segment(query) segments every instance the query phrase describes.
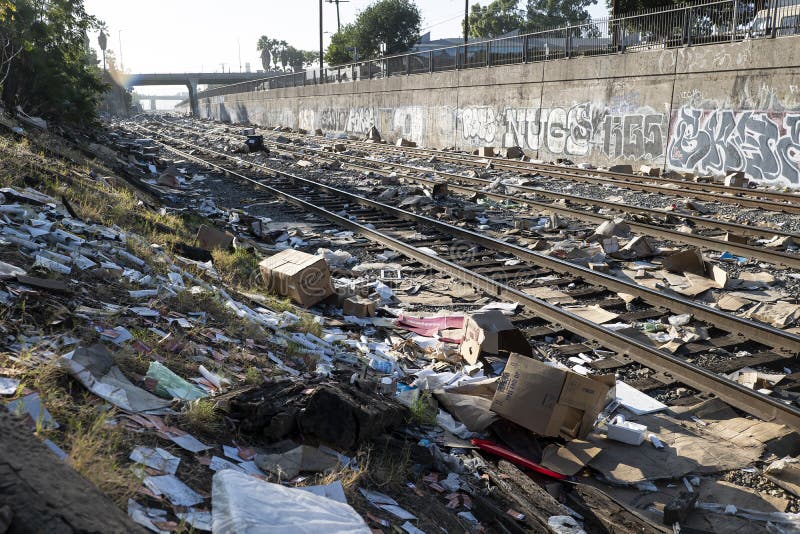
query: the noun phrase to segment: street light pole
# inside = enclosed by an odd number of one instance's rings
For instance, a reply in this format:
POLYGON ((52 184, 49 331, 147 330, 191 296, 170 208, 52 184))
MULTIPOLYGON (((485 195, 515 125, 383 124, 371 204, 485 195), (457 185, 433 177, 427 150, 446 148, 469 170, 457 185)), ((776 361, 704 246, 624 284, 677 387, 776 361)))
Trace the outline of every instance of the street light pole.
POLYGON ((464 41, 465 47, 468 43, 469 27, 469 18, 468 20, 469 12, 469 0, 465 0, 464 23, 464 41))
POLYGON ((333 3, 336 5, 337 23, 337 32, 341 30, 340 17, 339 4, 342 3, 346 3, 350 1, 348 0, 325 0, 329 3, 333 3))
POLYGON ((124 69, 123 54, 121 40, 121 34, 123 30, 118 30, 118 39, 120 58, 120 71, 124 73, 124 69))
POLYGON ((320 81, 322 80, 323 58, 323 0, 319 0, 319 51, 320 73, 320 81))

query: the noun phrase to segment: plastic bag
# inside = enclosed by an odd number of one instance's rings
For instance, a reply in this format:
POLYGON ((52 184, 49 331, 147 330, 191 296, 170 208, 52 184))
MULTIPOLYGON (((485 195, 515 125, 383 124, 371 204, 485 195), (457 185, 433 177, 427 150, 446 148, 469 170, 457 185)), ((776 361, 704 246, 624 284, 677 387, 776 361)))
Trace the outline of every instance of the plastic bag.
POLYGON ((158 395, 167 398, 177 398, 183 400, 195 400, 208 396, 203 390, 187 381, 174 373, 170 369, 158 362, 154 361, 150 363, 146 377, 158 381, 154 391, 158 395))
POLYGON ((370 534, 370 530, 356 511, 347 504, 301 490, 262 481, 249 475, 230 470, 223 470, 214 475, 212 485, 212 495, 213 533, 218 534, 252 534, 268 532, 272 534, 292 533, 327 534, 343 533, 370 534))

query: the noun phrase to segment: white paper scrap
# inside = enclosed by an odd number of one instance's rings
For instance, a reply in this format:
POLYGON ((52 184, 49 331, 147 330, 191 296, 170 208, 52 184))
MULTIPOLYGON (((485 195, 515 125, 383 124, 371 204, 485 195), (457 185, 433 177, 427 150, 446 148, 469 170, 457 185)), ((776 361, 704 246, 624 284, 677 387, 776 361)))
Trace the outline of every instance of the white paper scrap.
POLYGON ((619 380, 616 384, 616 400, 627 409, 637 415, 643 415, 657 412, 666 409, 667 406, 646 394, 619 380))
POLYGON ((158 495, 164 495, 173 505, 180 506, 192 506, 203 501, 203 497, 190 488, 174 475, 164 475, 162 476, 151 476, 145 477, 143 481, 146 487, 154 493, 158 495))

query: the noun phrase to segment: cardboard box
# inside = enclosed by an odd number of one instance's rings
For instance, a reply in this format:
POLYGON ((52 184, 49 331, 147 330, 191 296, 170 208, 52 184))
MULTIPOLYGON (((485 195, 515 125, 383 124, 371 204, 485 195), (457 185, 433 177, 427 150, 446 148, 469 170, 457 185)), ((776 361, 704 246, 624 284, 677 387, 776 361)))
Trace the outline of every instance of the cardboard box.
POLYGON ((396 143, 396 146, 401 147, 415 147, 417 146, 416 142, 403 138, 399 138, 396 143))
POLYGON ((633 170, 632 165, 626 164, 621 164, 617 165, 610 166, 608 170, 613 173, 629 174, 633 174, 633 170))
POLYGON ((724 237, 724 240, 730 242, 742 244, 749 244, 749 236, 738 235, 730 232, 727 232, 724 237))
POLYGON ((615 381, 613 375, 583 376, 568 370, 552 367, 526 356, 512 354, 500 379, 490 409, 502 417, 518 424, 542 436, 562 437, 566 439, 583 439, 593 428, 596 418, 608 401, 614 398, 615 381))
POLYGON ((670 272, 683 273, 687 272, 699 275, 705 275, 706 271, 705 263, 702 255, 699 250, 693 249, 681 251, 664 257, 662 261, 662 267, 670 272))
POLYGON ((262 277, 269 290, 279 295, 291 298, 295 303, 306 307, 311 306, 323 300, 333 294, 333 290, 328 266, 323 257, 309 254, 299 251, 288 249, 262 260, 259 265, 262 277))
POLYGON ((483 146, 485 147, 480 147, 478 150, 478 155, 482 157, 494 157, 495 153, 495 151, 494 147, 488 146, 483 146))
POLYGON ((661 173, 661 168, 644 165, 641 165, 639 171, 642 175, 654 177, 659 177, 661 173))
POLYGON ((740 171, 735 171, 729 173, 724 179, 724 185, 727 187, 747 187, 749 180, 745 177, 744 172, 740 171))
POLYGON ((374 317, 376 310, 376 301, 368 298, 358 297, 349 297, 343 300, 343 313, 345 316, 366 317, 374 317))
POLYGON ((196 238, 199 247, 206 250, 212 250, 218 248, 227 250, 232 246, 233 242, 234 236, 226 232, 223 232, 211 226, 203 224, 199 229, 196 238))
POLYGON ((477 313, 465 318, 460 354, 469 364, 475 364, 482 351, 491 354, 497 354, 501 350, 532 356, 532 350, 528 341, 524 334, 513 326, 507 317, 497 310, 491 310, 485 312, 477 313))

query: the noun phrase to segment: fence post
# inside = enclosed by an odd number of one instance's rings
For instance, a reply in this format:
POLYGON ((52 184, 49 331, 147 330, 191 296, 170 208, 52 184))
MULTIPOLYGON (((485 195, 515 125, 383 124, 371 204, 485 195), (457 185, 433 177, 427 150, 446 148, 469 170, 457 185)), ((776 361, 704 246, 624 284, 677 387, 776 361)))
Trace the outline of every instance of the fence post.
POLYGON ((777 35, 777 20, 778 4, 777 0, 773 3, 775 4, 773 10, 771 18, 771 38, 775 38, 777 35))
POLYGON ((567 58, 571 58, 571 42, 569 30, 569 25, 566 25, 564 29, 564 38, 565 54, 567 58))
POLYGON ((688 15, 689 9, 684 8, 683 13, 683 27, 682 44, 687 45, 690 43, 689 32, 689 24, 688 15))
POLYGON ((435 72, 434 63, 434 56, 433 51, 429 51, 429 72, 431 73, 435 72))
POLYGON ((733 0, 732 26, 732 30, 731 41, 735 41, 737 33, 738 15, 738 0, 733 0))
POLYGON ((528 63, 529 59, 528 44, 529 46, 529 36, 524 34, 523 39, 522 62, 524 63, 528 63))
POLYGON ((620 38, 621 36, 620 51, 625 54, 626 48, 626 36, 627 32, 626 30, 626 26, 624 22, 627 19, 622 19, 623 21, 621 25, 620 26, 620 38))
POLYGON ((487 41, 485 45, 485 52, 486 56, 485 61, 485 65, 488 67, 492 65, 491 60, 491 41, 487 41))

